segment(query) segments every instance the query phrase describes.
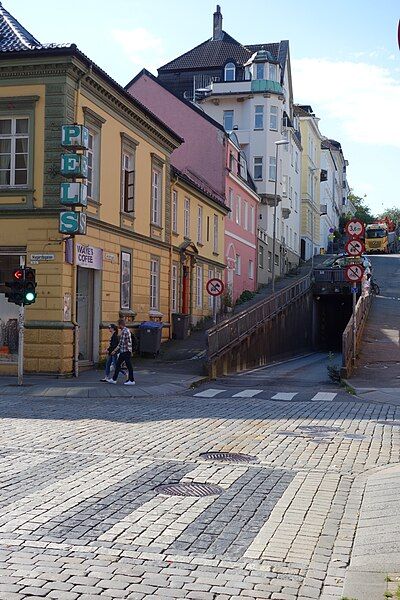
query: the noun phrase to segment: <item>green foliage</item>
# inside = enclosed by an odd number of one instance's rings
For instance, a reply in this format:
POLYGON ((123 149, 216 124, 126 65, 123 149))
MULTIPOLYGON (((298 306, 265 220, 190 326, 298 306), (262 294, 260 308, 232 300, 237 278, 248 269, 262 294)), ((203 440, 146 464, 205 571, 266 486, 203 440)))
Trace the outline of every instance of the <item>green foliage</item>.
POLYGON ((396 207, 392 207, 392 208, 387 209, 380 214, 378 218, 383 218, 387 217, 397 224, 399 224, 400 222, 400 208, 396 207))
POLYGON ((363 197, 355 195, 352 189, 348 196, 349 201, 355 206, 356 211, 354 217, 362 220, 366 224, 374 222, 375 218, 371 213, 370 210, 365 201, 366 195, 363 197))
POLYGON ((253 292, 249 290, 244 290, 238 299, 237 298, 236 304, 239 305, 244 303, 254 298, 256 294, 256 292, 253 292))
POLYGON ((230 291, 228 287, 227 290, 223 296, 222 297, 222 302, 223 306, 229 308, 233 305, 231 292, 230 291))

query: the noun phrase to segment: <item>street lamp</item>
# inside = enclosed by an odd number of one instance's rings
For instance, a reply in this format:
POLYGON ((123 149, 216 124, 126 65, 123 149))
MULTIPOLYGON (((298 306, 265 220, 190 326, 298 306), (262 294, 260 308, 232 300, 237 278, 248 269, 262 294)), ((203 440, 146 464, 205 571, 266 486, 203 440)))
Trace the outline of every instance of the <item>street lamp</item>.
POLYGON ((272 293, 276 292, 275 291, 275 258, 276 236, 276 225, 277 203, 277 192, 278 170, 278 152, 279 146, 289 144, 288 140, 283 139, 275 142, 276 147, 275 158, 276 171, 275 174, 274 199, 273 229, 273 235, 272 258, 272 293))
POLYGON ((314 191, 314 172, 320 170, 317 168, 311 168, 310 171, 312 173, 311 190, 311 203, 312 207, 311 212, 311 239, 312 249, 311 266, 312 271, 314 267, 314 204, 315 200, 314 191))

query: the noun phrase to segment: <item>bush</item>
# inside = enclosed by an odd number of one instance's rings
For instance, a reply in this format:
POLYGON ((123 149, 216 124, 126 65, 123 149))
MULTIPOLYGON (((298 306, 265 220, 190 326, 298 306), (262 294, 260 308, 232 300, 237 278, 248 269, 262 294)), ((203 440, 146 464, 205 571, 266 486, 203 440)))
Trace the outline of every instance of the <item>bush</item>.
POLYGON ((238 299, 237 298, 236 304, 242 304, 254 298, 256 294, 256 292, 253 292, 249 290, 244 290, 238 299))

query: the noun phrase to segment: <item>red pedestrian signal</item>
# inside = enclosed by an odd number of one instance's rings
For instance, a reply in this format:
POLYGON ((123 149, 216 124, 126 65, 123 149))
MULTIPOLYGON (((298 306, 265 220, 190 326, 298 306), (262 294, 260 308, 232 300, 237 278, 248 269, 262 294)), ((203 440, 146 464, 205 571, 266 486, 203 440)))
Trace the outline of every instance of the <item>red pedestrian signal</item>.
POLYGON ((5 295, 9 302, 20 306, 22 305, 26 306, 34 303, 37 297, 36 288, 36 274, 35 270, 29 267, 22 267, 14 270, 12 274, 13 281, 6 282, 7 289, 5 295))
POLYGON ((24 277, 24 269, 22 268, 18 268, 13 271, 12 276, 15 281, 23 281, 24 277))

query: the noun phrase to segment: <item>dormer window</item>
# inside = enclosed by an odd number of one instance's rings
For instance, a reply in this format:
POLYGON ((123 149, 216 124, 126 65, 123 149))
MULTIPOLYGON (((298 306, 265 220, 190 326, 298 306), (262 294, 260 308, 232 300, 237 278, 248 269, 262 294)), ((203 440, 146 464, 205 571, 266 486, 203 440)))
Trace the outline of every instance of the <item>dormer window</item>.
POLYGON ((256 66, 256 79, 259 80, 263 80, 264 78, 264 64, 262 63, 257 63, 256 66))
POLYGON ((273 81, 277 81, 277 68, 276 64, 269 64, 269 79, 273 81))
POLYGON ((227 63, 225 67, 224 78, 225 81, 235 81, 236 69, 235 64, 231 62, 227 63))

